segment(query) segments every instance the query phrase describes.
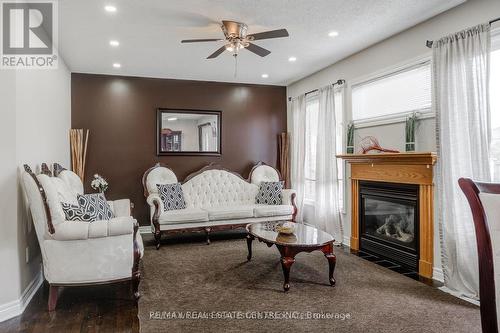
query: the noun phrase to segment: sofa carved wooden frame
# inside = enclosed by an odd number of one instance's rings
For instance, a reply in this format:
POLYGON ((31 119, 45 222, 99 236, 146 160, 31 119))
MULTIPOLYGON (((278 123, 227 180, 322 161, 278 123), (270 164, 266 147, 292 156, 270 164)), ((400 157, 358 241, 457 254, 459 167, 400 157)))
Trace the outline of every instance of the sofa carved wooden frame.
MULTIPOLYGON (((175 234, 189 232, 204 232, 206 235, 206 244, 210 245, 210 233, 220 231, 238 229, 246 227, 248 223, 220 225, 193 227, 189 227, 165 230, 161 230, 159 221, 160 211, 160 204, 157 199, 153 199, 153 203, 155 207, 155 210, 152 217, 152 223, 155 229, 153 233, 156 241, 156 248, 159 249, 161 242, 161 234, 175 234)), ((267 165, 263 162, 259 162, 251 168, 248 179, 243 178, 240 174, 229 170, 219 165, 212 163, 188 175, 181 184, 183 184, 198 175, 209 170, 222 170, 235 175, 241 179, 247 182, 251 181, 252 174, 257 167, 263 165, 267 165)), ((144 196, 147 198, 149 194, 146 183, 147 178, 150 172, 159 167, 163 167, 171 170, 169 167, 161 163, 156 163, 153 167, 149 168, 144 174, 142 178, 142 182, 144 190, 144 196)), ((298 211, 298 209, 295 202, 296 194, 292 192, 291 199, 291 203, 293 207, 292 221, 295 221, 298 211)), ((282 179, 279 171, 273 167, 276 171, 280 179, 282 179)))
MULTIPOLYGON (((131 268, 131 276, 128 278, 116 279, 107 281, 103 281, 91 283, 81 283, 59 284, 49 283, 48 311, 54 311, 56 307, 60 288, 65 287, 90 286, 124 282, 125 281, 131 281, 133 295, 136 300, 141 296, 138 289, 140 281, 141 275, 139 266, 141 253, 139 245, 136 238, 139 227, 138 227, 137 223, 134 227, 133 236, 133 264, 131 268)), ((46 214, 48 230, 50 234, 55 234, 55 229, 52 222, 52 218, 48 204, 47 197, 45 191, 30 167, 25 164, 24 169, 31 177, 34 181, 42 198, 44 209, 46 214)), ((44 162, 41 167, 41 173, 50 176, 53 174, 44 162)), ((65 169, 58 164, 54 162, 54 175, 56 176, 65 169)))

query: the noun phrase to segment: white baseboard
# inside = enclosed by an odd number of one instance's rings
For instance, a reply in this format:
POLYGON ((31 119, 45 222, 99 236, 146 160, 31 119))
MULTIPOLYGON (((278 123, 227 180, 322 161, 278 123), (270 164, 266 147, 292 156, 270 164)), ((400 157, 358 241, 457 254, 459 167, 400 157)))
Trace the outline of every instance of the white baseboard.
POLYGON ((432 279, 440 282, 444 283, 444 275, 442 269, 440 268, 433 267, 433 274, 432 279))
POLYGON ((350 237, 348 236, 344 236, 343 241, 343 245, 350 247, 350 237))
POLYGON ((0 305, 0 322, 2 322, 22 314, 32 298, 35 294, 42 284, 44 280, 42 270, 41 268, 39 272, 35 277, 30 283, 24 291, 19 299, 0 305))
POLYGON ((139 233, 142 234, 150 234, 152 233, 151 228, 151 226, 139 226, 139 233))

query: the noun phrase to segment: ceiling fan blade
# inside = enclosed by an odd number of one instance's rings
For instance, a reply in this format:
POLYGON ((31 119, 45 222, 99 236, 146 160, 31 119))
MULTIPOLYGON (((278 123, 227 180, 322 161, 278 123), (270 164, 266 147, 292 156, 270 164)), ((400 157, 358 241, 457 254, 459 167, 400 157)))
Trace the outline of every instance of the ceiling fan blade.
POLYGON ((246 49, 262 57, 264 57, 270 54, 271 52, 271 51, 251 43, 250 42, 246 49))
POLYGON ((187 40, 182 40, 181 43, 187 43, 204 42, 208 42, 219 41, 223 41, 223 39, 189 39, 187 40))
POLYGON ((208 59, 212 59, 217 57, 221 54, 227 49, 225 48, 227 47, 223 46, 217 50, 206 58, 208 59))
POLYGON ((253 37, 253 40, 258 40, 275 38, 288 37, 289 35, 288 31, 285 29, 277 29, 279 30, 275 30, 258 33, 247 35, 247 37, 253 37))

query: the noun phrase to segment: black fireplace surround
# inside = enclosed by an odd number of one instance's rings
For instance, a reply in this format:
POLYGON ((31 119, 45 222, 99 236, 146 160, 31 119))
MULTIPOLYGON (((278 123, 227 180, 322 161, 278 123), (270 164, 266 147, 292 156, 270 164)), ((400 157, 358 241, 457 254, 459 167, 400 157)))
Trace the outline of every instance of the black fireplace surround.
POLYGON ((360 181, 359 200, 359 219, 360 251, 380 257, 418 273, 419 247, 419 185, 365 181, 360 181))

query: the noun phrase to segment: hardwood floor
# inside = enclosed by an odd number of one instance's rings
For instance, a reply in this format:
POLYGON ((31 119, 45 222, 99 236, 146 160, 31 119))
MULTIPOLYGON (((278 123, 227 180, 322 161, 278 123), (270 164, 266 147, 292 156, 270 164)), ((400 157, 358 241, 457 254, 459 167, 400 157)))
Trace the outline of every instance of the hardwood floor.
POLYGON ((46 283, 39 289, 22 315, 4 322, 0 323, 0 332, 62 332, 66 333, 73 332, 139 332, 139 325, 137 305, 132 297, 130 281, 116 284, 87 287, 81 287, 63 288, 60 295, 56 310, 50 314, 47 310, 48 287, 46 283))
MULTIPOLYGON (((81 287, 63 288, 60 293, 56 310, 52 313, 47 312, 47 306, 49 291, 47 282, 39 289, 22 315, 0 323, 0 333, 7 332, 48 332, 52 333, 83 332, 139 332, 139 324, 137 303, 132 299, 131 282, 124 282, 115 284, 87 287, 81 287)), ((196 242, 205 242, 205 235, 200 233, 182 234, 164 237, 161 243, 196 242)), ((242 238, 246 237, 246 232, 239 230, 214 233, 213 240, 237 238, 242 238)), ((155 244, 153 236, 148 233, 142 235, 145 247, 154 248, 155 244)))

